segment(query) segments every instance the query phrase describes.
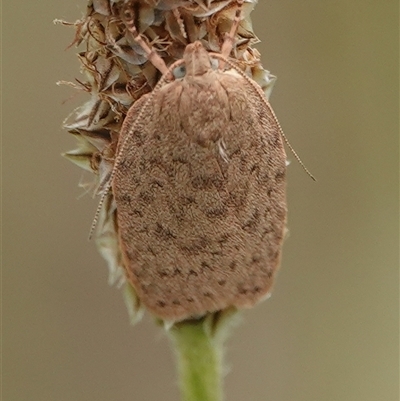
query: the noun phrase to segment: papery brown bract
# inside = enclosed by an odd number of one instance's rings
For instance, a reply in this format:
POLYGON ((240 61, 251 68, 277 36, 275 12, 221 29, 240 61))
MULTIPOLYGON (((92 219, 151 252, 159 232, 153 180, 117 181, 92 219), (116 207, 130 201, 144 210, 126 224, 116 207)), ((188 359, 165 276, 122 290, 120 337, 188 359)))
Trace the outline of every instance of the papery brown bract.
POLYGON ((164 85, 137 101, 128 112, 120 134, 118 163, 115 167, 112 189, 117 208, 118 235, 128 278, 146 308, 162 319, 176 321, 199 316, 229 307, 250 307, 268 295, 279 265, 286 221, 286 205, 285 184, 286 158, 279 125, 269 105, 254 85, 233 69, 225 71, 212 68, 209 55, 199 41, 187 46, 184 55, 187 75, 164 85))

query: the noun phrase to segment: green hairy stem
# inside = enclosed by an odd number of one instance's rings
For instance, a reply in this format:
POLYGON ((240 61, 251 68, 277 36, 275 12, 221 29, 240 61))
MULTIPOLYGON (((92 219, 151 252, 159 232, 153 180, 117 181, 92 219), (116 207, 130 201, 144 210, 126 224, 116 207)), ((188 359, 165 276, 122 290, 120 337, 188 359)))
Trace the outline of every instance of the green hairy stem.
POLYGON ((236 316, 234 309, 209 316, 198 320, 187 320, 176 324, 169 330, 169 334, 175 349, 178 368, 180 390, 181 390, 182 401, 223 401, 223 344, 231 326, 232 317, 236 316))

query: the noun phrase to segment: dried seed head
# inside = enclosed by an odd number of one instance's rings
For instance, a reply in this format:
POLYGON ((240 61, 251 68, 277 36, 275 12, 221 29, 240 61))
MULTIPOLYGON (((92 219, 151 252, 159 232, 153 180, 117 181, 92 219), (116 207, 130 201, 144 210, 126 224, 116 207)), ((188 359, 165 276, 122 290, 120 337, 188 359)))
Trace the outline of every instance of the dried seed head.
MULTIPOLYGON (((65 124, 68 130, 79 139, 77 149, 66 153, 66 157, 80 166, 95 173, 94 193, 102 190, 109 179, 117 147, 121 140, 121 127, 127 113, 132 105, 138 109, 143 105, 143 97, 153 89, 159 80, 159 73, 153 65, 147 62, 146 52, 136 43, 121 17, 125 1, 94 0, 89 2, 86 16, 72 25, 76 28, 75 45, 83 47, 78 56, 87 81, 80 83, 81 91, 90 93, 90 99, 82 106, 78 108, 65 124)), ((134 26, 144 39, 163 59, 166 66, 183 57, 187 45, 199 40, 208 51, 220 52, 225 39, 225 34, 230 31, 238 3, 234 0, 200 2, 187 0, 177 1, 164 0, 159 2, 142 0, 135 2, 134 26)), ((254 5, 255 1, 246 1, 243 6, 242 18, 234 50, 231 55, 241 70, 258 82, 267 95, 269 94, 275 78, 261 67, 259 53, 251 46, 258 41, 253 32, 249 14, 254 5)), ((114 281, 121 279, 125 268, 117 232, 117 215, 113 193, 109 193, 101 211, 96 237, 97 244, 102 254, 108 261, 114 281)), ((216 151, 225 163, 228 157, 232 158, 225 140, 218 140, 216 151)), ((177 149, 173 157, 179 160, 185 160, 184 156, 177 149)), ((204 185, 201 178, 197 178, 192 182, 198 187, 204 185)), ((196 134, 200 143, 203 139, 202 133, 196 134)), ((243 195, 237 194, 235 199, 238 203, 243 195)), ((189 117, 185 123, 189 127, 191 123, 189 117)))

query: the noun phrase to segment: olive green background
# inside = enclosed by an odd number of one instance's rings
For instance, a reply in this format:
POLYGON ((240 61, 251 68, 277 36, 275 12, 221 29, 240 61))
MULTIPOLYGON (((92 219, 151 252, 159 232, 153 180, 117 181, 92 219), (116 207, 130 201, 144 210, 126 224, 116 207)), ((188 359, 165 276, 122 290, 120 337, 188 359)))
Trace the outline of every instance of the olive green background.
MULTIPOLYGON (((319 180, 315 183, 306 175, 290 153, 288 189, 290 235, 285 243, 282 266, 272 298, 244 314, 227 347, 227 401, 360 401, 398 401, 398 28, 398 1, 341 0, 329 2, 317 0, 291 1, 261 1, 252 15, 265 67, 279 76, 271 100, 285 133, 307 166, 319 180)), ((97 203, 76 186, 91 177, 59 156, 75 146, 74 139, 61 128, 62 120, 87 97, 65 87, 56 87, 56 80, 80 78, 76 49, 64 50, 74 37, 73 29, 51 24, 54 17, 75 21, 84 11, 85 1, 19 1, 3 3, 3 116, 3 294, 3 401, 159 401, 178 401, 174 361, 166 336, 148 316, 138 325, 130 328, 120 291, 107 285, 107 267, 87 237, 97 203)))

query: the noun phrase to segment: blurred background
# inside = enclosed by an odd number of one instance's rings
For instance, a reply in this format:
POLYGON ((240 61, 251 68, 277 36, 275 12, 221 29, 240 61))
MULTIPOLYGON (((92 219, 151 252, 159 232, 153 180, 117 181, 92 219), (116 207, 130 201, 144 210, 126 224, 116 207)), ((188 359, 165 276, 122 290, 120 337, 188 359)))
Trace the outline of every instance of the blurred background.
MULTIPOLYGON (((279 77, 270 101, 289 140, 318 181, 313 183, 290 154, 288 189, 290 237, 285 242, 282 266, 272 298, 245 314, 228 343, 226 360, 230 371, 225 382, 228 401, 335 401, 398 401, 398 172, 398 1, 337 0, 272 1, 260 0, 253 17, 264 66, 279 77)), ((3 400, 8 401, 66 401, 179 400, 174 362, 167 338, 148 316, 139 324, 131 328, 120 291, 107 285, 107 266, 87 237, 97 203, 76 186, 84 177, 82 170, 60 157, 61 152, 75 148, 75 139, 61 128, 63 119, 86 98, 65 87, 57 87, 55 81, 80 78, 76 49, 64 50, 73 39, 74 30, 51 24, 55 17, 74 21, 82 16, 86 1, 19 1, 3 3, 3 118, 3 298, 3 400)))

